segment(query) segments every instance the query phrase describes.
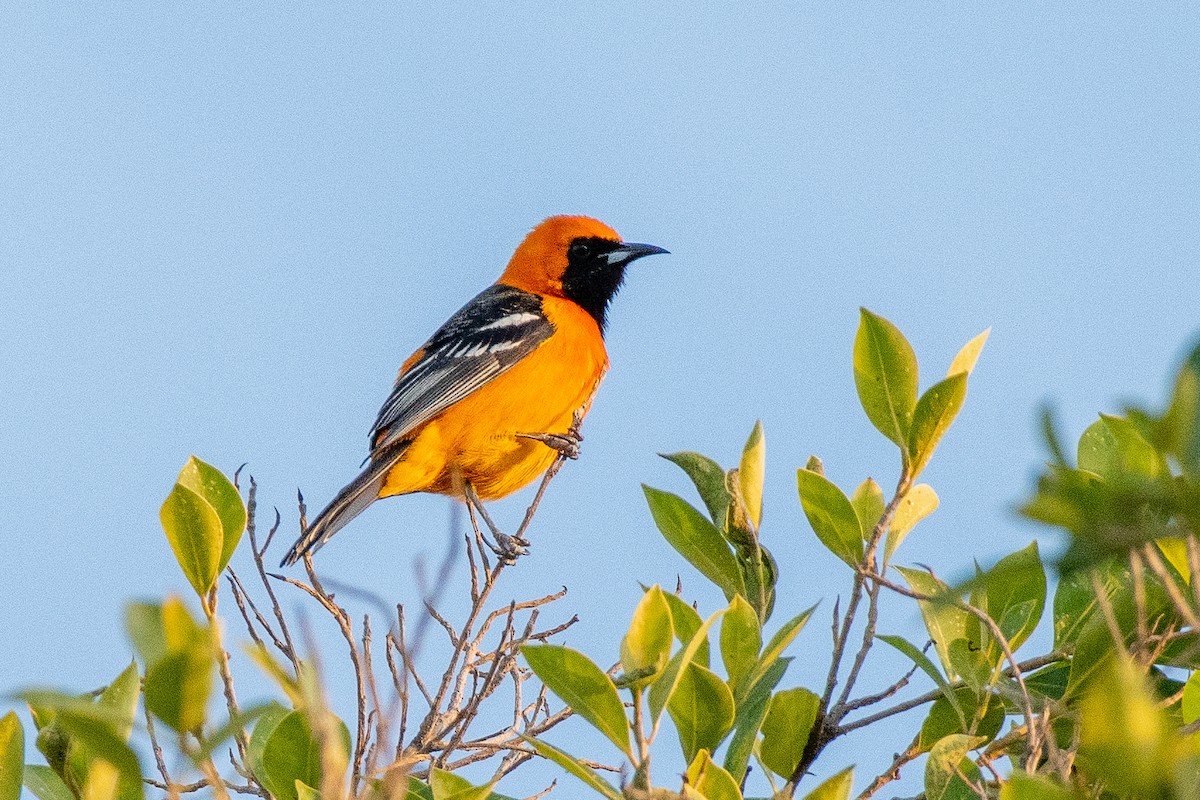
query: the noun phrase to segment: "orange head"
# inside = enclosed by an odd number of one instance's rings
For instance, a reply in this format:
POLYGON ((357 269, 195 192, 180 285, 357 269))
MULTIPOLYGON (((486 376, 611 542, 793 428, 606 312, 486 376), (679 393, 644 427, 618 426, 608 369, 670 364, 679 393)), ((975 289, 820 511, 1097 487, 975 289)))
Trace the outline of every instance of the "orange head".
POLYGON ((598 220, 581 216, 555 216, 547 219, 534 228, 516 250, 499 282, 537 294, 563 297, 576 303, 591 315, 603 331, 608 304, 621 286, 626 266, 637 258, 667 251, 657 246, 623 242, 614 230, 598 220))

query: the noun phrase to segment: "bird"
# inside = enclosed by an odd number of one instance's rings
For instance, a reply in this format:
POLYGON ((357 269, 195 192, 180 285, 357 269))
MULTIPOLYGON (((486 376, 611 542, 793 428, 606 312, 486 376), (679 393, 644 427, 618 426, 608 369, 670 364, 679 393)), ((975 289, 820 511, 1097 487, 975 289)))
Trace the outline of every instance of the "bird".
MULTIPOLYGON (((627 267, 636 259, 669 251, 654 245, 624 242, 612 227, 591 217, 562 215, 546 218, 523 239, 497 281, 453 314, 403 365, 370 431, 370 452, 363 470, 309 523, 281 561, 287 567, 319 548, 378 498, 421 492, 454 496, 482 510, 482 501, 505 497, 532 482, 562 456, 576 458, 581 437, 578 428, 609 365, 604 337, 610 303, 623 284, 627 267)), ((522 543, 502 534, 488 521, 497 542, 490 547, 509 563, 525 551, 522 543)))

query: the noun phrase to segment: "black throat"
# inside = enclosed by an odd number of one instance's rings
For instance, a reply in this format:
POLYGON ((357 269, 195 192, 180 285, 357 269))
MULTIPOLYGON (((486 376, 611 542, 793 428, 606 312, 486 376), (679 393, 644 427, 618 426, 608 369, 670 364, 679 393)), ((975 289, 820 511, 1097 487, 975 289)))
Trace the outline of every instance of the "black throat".
POLYGON ((568 265, 563 274, 562 283, 564 296, 584 309, 596 322, 602 334, 606 327, 608 306, 621 287, 625 276, 625 264, 612 265, 608 263, 607 255, 620 246, 619 242, 597 237, 582 237, 574 240, 568 250, 568 265))

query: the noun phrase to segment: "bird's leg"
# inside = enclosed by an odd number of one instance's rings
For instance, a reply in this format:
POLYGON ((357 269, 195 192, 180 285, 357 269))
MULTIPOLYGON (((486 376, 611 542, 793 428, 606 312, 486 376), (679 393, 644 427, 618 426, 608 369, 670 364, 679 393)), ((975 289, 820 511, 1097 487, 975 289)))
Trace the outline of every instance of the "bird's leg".
POLYGON ((573 419, 572 425, 566 433, 559 434, 553 433, 517 433, 516 436, 541 442, 557 452, 562 456, 573 460, 578 458, 580 453, 580 445, 584 438, 580 429, 583 414, 577 411, 573 419))
POLYGON ((484 542, 497 556, 504 563, 510 566, 514 564, 519 556, 528 553, 528 542, 520 537, 509 536, 501 531, 492 519, 471 484, 468 482, 464 484, 464 495, 468 504, 480 514, 495 541, 494 545, 484 537, 484 542))

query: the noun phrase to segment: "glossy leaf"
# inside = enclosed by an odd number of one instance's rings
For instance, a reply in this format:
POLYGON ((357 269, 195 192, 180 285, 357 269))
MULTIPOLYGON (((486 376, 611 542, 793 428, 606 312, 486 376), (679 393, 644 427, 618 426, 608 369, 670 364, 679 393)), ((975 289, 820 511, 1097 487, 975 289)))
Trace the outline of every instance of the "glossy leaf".
POLYGON ((762 644, 761 630, 757 614, 752 606, 739 595, 730 604, 722 621, 720 635, 720 648, 730 687, 735 690, 746 675, 750 673, 758 659, 762 644))
POLYGON ((915 477, 921 473, 931 458, 937 446, 959 412, 965 399, 967 386, 967 373, 957 373, 928 388, 918 401, 912 416, 907 443, 910 460, 909 475, 915 477))
POLYGON ((765 441, 761 421, 757 421, 745 445, 738 468, 740 492, 748 516, 756 531, 761 525, 763 498, 763 487, 765 475, 765 441))
POLYGON ((813 692, 803 688, 780 691, 772 697, 761 729, 763 737, 760 743, 759 753, 763 763, 776 774, 786 779, 791 777, 800 763, 809 735, 816 718, 820 700, 813 692))
POLYGON ((539 739, 525 738, 539 754, 556 764, 597 792, 611 800, 624 800, 623 794, 602 777, 595 770, 558 748, 539 739))
POLYGON ((670 544, 708 579, 720 588, 728 601, 736 594, 745 594, 745 585, 735 558, 720 531, 689 504, 676 495, 642 486, 657 527, 670 544))
POLYGON ((713 672, 692 662, 683 667, 679 681, 667 704, 668 712, 676 726, 685 760, 691 761, 701 749, 714 751, 732 727, 735 713, 733 695, 723 680, 713 672))
MULTIPOLYGON (((897 567, 900 572, 914 591, 935 598, 942 597, 946 599, 923 600, 918 603, 928 631, 943 667, 951 678, 959 677, 953 667, 949 653, 950 643, 956 640, 968 640, 968 613, 952 604, 953 598, 949 596, 947 586, 934 576, 923 570, 897 567)), ((977 649, 981 644, 976 638, 971 644, 977 649)))
POLYGON ((222 550, 218 565, 217 573, 222 572, 236 549, 247 522, 247 512, 238 490, 221 471, 192 455, 179 474, 177 483, 193 491, 202 498, 213 508, 221 522, 222 534, 222 550))
POLYGON ((849 800, 853 786, 853 766, 834 775, 822 783, 805 797, 805 800, 849 800))
POLYGON ((1155 448, 1146 441, 1134 425, 1128 419, 1102 414, 1100 419, 1090 425, 1081 436, 1078 445, 1078 464, 1080 469, 1092 472, 1110 481, 1128 480, 1132 478, 1155 478, 1167 473, 1165 461, 1155 448))
POLYGON ((871 478, 867 478, 855 491, 849 500, 858 518, 864 542, 870 539, 885 510, 885 502, 882 490, 878 483, 871 478))
POLYGON ((908 657, 933 681, 956 714, 959 726, 965 728, 967 722, 966 715, 949 683, 929 658, 917 647, 902 637, 893 635, 877 634, 877 638, 892 646, 908 657))
POLYGON ((947 372, 947 377, 962 373, 970 374, 973 370, 980 354, 990 334, 990 327, 968 342, 955 356, 947 372))
POLYGON ((632 759, 629 743, 629 731, 624 709, 612 679, 582 653, 563 646, 543 644, 522 646, 522 651, 528 664, 541 681, 574 711, 607 736, 623 753, 632 759))
POLYGON ((691 762, 686 773, 687 784, 692 787, 707 800, 742 800, 742 794, 738 783, 730 773, 712 761, 710 751, 701 749, 691 762))
POLYGON ((224 534, 221 520, 216 511, 197 493, 176 483, 160 510, 160 521, 177 560, 187 579, 199 596, 204 597, 213 586, 219 573, 218 569, 222 556, 224 534))
MULTIPOLYGON (((761 677, 767 673, 781 656, 784 651, 795 639, 803 629, 816 607, 814 605, 794 617, 784 624, 771 638, 763 648, 758 661, 748 678, 739 685, 739 690, 746 690, 757 683, 761 677)), ((742 696, 740 691, 737 699, 741 702, 742 696)))
POLYGON ((737 695, 734 725, 734 733, 726 750, 724 768, 740 782, 745 778, 750 757, 774 690, 782 678, 791 662, 791 658, 779 658, 774 661, 759 678, 737 695))
POLYGON ((884 555, 885 562, 890 562, 893 555, 908 534, 917 524, 936 510, 940 499, 929 484, 918 484, 910 488, 896 508, 891 521, 885 542, 884 555))
POLYGON ((660 673, 668 661, 673 635, 671 611, 664 593, 660 587, 656 585, 645 592, 634 612, 628 631, 621 644, 621 661, 626 677, 634 679, 636 685, 644 685, 660 673))
POLYGON ((685 471, 695 486, 710 515, 712 522, 717 526, 723 525, 730 502, 730 497, 726 487, 726 474, 724 469, 712 459, 694 452, 678 452, 659 455, 675 464, 685 471))
POLYGON ((672 657, 662 675, 651 685, 648 700, 652 719, 656 724, 663 710, 668 706, 683 677, 683 668, 694 661, 696 655, 702 644, 706 645, 708 633, 714 623, 724 614, 724 610, 716 612, 706 619, 688 643, 672 657))
POLYGON ((818 538, 833 554, 851 566, 858 564, 863 556, 863 531, 854 508, 843 492, 834 484, 819 473, 805 469, 797 471, 798 490, 805 515, 818 538))
POLYGON ((998 625, 1014 651, 1022 645, 1037 626, 1044 608, 1047 588, 1045 573, 1036 541, 1025 548, 1002 559, 988 571, 985 582, 986 596, 983 609, 998 625))
POLYGON ((985 739, 962 734, 957 734, 946 737, 933 746, 926 765, 925 780, 925 792, 927 800, 978 800, 978 794, 959 776, 960 771, 973 781, 978 780, 979 774, 978 766, 965 757, 968 751, 983 744, 985 739))
MULTIPOLYGON (((696 633, 703 626, 703 621, 697 611, 676 594, 663 592, 671 612, 672 626, 675 636, 680 643, 685 646, 692 641, 696 633)), ((706 639, 700 641, 699 645, 695 651, 693 660, 708 668, 710 662, 709 645, 706 639)))
POLYGON ((988 741, 994 739, 1004 723, 1005 711, 1003 703, 996 695, 985 694, 981 697, 968 687, 957 687, 952 695, 957 701, 957 708, 950 701, 945 693, 934 702, 922 725, 918 739, 918 745, 922 752, 928 752, 939 741, 952 734, 966 734, 981 737, 988 741), (982 715, 979 714, 981 704, 985 705, 982 715))
POLYGON ((434 800, 484 800, 491 795, 492 784, 481 786, 475 786, 459 775, 442 769, 434 768, 430 770, 429 782, 434 800))
POLYGON ((24 735, 23 728, 15 712, 10 711, 0 718, 0 800, 19 800, 20 796, 24 769, 24 735))
POLYGON ((863 308, 861 312, 860 324, 855 338, 853 362, 855 383, 861 404, 868 418, 876 428, 900 448, 906 464, 908 457, 908 434, 917 400, 918 382, 917 360, 911 346, 895 325, 863 308))

